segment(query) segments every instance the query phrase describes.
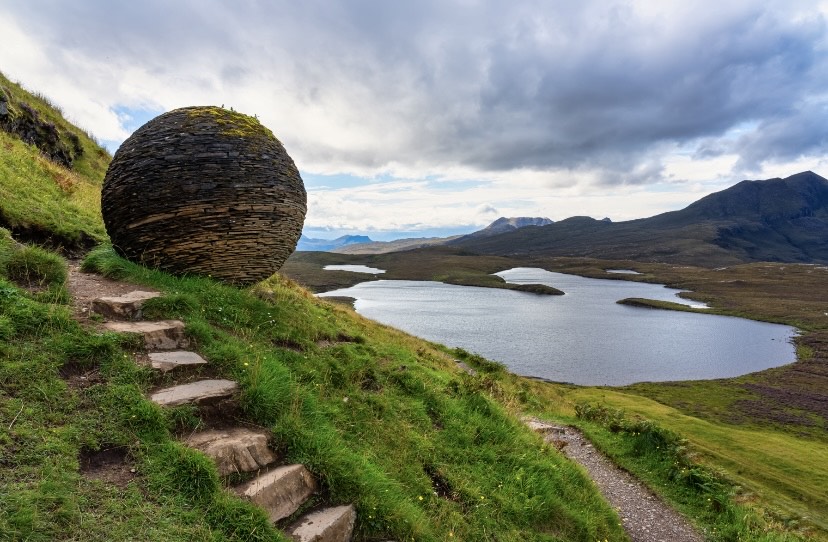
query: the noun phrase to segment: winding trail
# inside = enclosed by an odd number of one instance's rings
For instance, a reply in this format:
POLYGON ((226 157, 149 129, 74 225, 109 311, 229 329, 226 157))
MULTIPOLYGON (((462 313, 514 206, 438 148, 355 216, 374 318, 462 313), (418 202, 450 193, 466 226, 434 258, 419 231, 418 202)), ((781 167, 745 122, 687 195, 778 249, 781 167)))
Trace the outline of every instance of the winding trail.
POLYGON ((580 431, 572 427, 554 425, 533 419, 527 419, 526 423, 531 428, 544 436, 544 440, 556 444, 567 457, 584 467, 605 498, 617 511, 622 520, 624 528, 633 542, 704 542, 704 537, 682 516, 670 507, 642 483, 627 472, 619 468, 593 447, 580 431))

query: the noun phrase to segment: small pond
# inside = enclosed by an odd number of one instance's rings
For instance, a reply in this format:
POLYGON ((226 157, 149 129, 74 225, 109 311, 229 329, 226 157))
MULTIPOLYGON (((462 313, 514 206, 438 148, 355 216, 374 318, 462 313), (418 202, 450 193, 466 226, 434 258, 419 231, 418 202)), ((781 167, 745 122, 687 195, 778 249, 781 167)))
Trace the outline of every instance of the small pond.
POLYGON ((435 282, 378 280, 326 293, 320 296, 348 296, 356 299, 355 308, 360 314, 432 341, 466 349, 502 363, 517 374, 585 385, 622 385, 642 381, 693 380, 736 376, 796 361, 791 339, 797 332, 791 327, 723 316, 642 308, 616 304, 619 299, 634 297, 689 303, 675 296, 679 292, 657 285, 618 280, 592 279, 534 269, 521 268, 497 273, 509 282, 546 284, 564 291, 564 296, 550 296, 498 289, 456 286, 435 282))
POLYGON ((323 270, 334 270, 347 271, 359 273, 376 274, 381 274, 387 272, 381 269, 369 267, 364 265, 349 265, 327 265, 323 267, 323 270))

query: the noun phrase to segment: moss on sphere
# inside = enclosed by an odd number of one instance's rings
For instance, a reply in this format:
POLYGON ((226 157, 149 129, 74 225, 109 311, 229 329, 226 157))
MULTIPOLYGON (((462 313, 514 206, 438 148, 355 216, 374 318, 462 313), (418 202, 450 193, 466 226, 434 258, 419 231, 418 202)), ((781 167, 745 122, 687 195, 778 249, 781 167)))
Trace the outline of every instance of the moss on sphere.
POLYGON ((237 284, 248 284, 264 279, 276 272, 294 250, 302 229, 306 212, 306 191, 296 166, 276 137, 255 118, 218 107, 187 107, 165 113, 149 121, 125 141, 115 154, 106 174, 102 191, 102 210, 105 226, 116 251, 129 260, 177 274, 200 274, 237 284))

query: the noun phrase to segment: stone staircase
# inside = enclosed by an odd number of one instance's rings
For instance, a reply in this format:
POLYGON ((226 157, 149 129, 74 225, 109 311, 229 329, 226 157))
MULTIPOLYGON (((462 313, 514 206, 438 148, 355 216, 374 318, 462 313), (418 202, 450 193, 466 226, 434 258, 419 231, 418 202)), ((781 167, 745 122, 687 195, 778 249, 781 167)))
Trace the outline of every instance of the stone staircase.
MULTIPOLYGON (((317 481, 302 464, 281 465, 268 445, 269 436, 266 432, 242 427, 206 430, 189 435, 183 442, 188 446, 201 451, 214 461, 220 474, 226 481, 232 478, 246 478, 244 482, 231 487, 232 491, 262 508, 274 524, 292 516, 318 489, 317 481)), ((145 301, 161 294, 154 292, 134 291, 119 297, 102 297, 92 301, 92 310, 108 319, 103 325, 106 330, 141 334, 152 368, 164 373, 184 374, 192 368, 204 365, 208 362, 196 353, 188 350, 189 342, 184 332, 184 322, 172 320, 150 322, 142 320, 142 307, 145 301)), ((306 513, 287 526, 281 526, 288 536, 298 542, 350 542, 357 514, 352 505, 319 508, 306 513)), ((205 405, 234 400, 238 391, 238 383, 222 379, 204 379, 175 385, 151 393, 150 400, 163 407, 170 407, 188 404, 205 405)))

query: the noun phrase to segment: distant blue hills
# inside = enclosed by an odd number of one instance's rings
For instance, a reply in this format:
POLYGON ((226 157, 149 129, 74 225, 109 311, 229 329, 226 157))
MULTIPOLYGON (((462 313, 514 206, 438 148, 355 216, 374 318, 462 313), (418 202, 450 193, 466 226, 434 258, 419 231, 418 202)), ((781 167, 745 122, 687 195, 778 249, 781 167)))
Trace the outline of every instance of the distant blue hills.
POLYGON ((370 243, 374 241, 370 237, 362 235, 345 235, 332 240, 328 239, 320 239, 310 238, 302 235, 297 244, 296 251, 329 251, 349 245, 363 243, 370 243))

